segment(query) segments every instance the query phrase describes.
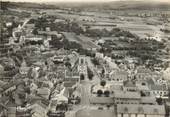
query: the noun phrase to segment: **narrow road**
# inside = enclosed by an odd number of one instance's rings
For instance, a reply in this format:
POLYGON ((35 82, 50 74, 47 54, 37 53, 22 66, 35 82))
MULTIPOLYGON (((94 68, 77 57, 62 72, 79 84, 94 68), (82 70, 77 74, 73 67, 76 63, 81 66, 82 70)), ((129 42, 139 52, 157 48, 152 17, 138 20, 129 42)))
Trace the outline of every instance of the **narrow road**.
POLYGON ((81 81, 80 87, 81 93, 81 103, 78 105, 74 105, 74 109, 75 110, 71 111, 66 112, 66 117, 76 117, 75 113, 79 110, 84 109, 88 109, 93 107, 90 105, 91 89, 91 87, 92 85, 100 83, 100 79, 98 74, 97 71, 97 70, 91 61, 91 58, 90 57, 86 57, 86 61, 87 65, 91 70, 92 72, 93 70, 94 76, 92 80, 90 80, 87 78, 86 77, 84 81, 81 81))
POLYGON ((83 81, 82 84, 81 89, 81 93, 82 97, 81 99, 81 103, 82 107, 84 105, 89 105, 90 104, 89 99, 91 94, 90 93, 91 85, 89 81, 83 81))
POLYGON ((92 82, 93 83, 95 84, 100 82, 100 75, 98 73, 96 68, 92 62, 90 57, 86 57, 87 66, 93 71, 94 76, 92 82))

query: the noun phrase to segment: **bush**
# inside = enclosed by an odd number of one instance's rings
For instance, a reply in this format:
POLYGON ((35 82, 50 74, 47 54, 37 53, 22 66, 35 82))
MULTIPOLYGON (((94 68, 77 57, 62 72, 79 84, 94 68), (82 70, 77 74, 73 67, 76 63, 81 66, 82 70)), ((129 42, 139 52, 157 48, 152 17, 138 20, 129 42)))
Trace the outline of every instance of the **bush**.
POLYGON ((106 85, 106 81, 104 80, 103 79, 100 83, 100 85, 104 87, 106 85))
POLYGON ((104 95, 107 97, 111 96, 110 95, 110 91, 106 90, 105 92, 104 90, 104 95))
POLYGON ((99 61, 95 58, 90 60, 93 61, 91 62, 95 65, 100 65, 99 61))
POLYGON ((87 67, 87 71, 89 80, 93 80, 92 79, 94 75, 93 73, 89 67, 87 67))
POLYGON ((103 92, 102 90, 98 90, 97 92, 97 96, 100 97, 102 96, 103 92))
POLYGON ((81 74, 80 77, 81 80, 84 80, 85 79, 84 74, 81 74))
POLYGON ((162 105, 163 103, 163 101, 161 97, 159 98, 157 98, 156 101, 158 104, 158 105, 162 105))

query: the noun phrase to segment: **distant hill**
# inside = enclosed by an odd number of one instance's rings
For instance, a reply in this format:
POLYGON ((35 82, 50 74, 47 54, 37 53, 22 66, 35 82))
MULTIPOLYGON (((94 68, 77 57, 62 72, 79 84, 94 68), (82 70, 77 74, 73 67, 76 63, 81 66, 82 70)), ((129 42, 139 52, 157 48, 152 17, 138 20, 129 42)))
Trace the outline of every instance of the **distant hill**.
POLYGON ((58 7, 54 5, 52 5, 42 3, 41 4, 37 3, 32 3, 28 2, 30 3, 26 2, 6 2, 0 1, 0 7, 1 5, 0 9, 4 10, 8 8, 30 8, 45 9, 54 9, 58 7))
POLYGON ((105 9, 122 10, 132 9, 137 10, 156 10, 154 9, 163 10, 170 10, 170 3, 156 2, 146 1, 148 2, 142 1, 135 1, 129 0, 125 0, 123 1, 119 1, 100 3, 101 2, 97 3, 54 3, 56 2, 50 3, 39 3, 15 2, 0 2, 1 8, 1 9, 12 8, 19 8, 17 7, 24 8, 30 8, 47 9, 52 9, 63 8, 67 7, 72 8, 86 9, 90 8, 91 9, 105 9))
POLYGON ((146 1, 135 1, 129 0, 126 0, 122 1, 116 1, 107 3, 106 5, 108 5, 107 8, 116 9, 131 9, 146 10, 161 9, 170 9, 170 3, 157 2, 149 1, 150 0, 146 1))

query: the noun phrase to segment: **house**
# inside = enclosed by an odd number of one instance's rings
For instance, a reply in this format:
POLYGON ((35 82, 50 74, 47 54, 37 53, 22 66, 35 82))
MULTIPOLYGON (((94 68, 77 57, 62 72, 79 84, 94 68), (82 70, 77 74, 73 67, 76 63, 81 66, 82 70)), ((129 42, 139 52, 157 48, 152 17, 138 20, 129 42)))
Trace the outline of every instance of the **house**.
POLYGON ((156 99, 154 96, 143 96, 145 97, 141 97, 141 99, 140 104, 149 105, 156 105, 157 104, 156 99))
POLYGON ((7 22, 6 25, 6 27, 10 27, 14 24, 11 22, 7 22))
POLYGON ((4 72, 4 66, 0 64, 0 74, 4 72))
POLYGON ((167 69, 163 71, 163 77, 168 80, 170 77, 170 67, 167 68, 167 69))
POLYGON ((146 79, 144 78, 143 77, 146 73, 146 77, 148 75, 150 75, 151 71, 143 66, 139 66, 136 71, 136 77, 140 79, 141 78, 146 79))
POLYGON ((47 114, 47 106, 39 101, 35 102, 34 104, 30 104, 32 105, 28 108, 32 109, 31 113, 33 113, 32 116, 33 117, 48 117, 47 114))
POLYGON ((43 43, 46 48, 49 48, 50 47, 49 43, 50 37, 49 35, 47 38, 48 39, 43 41, 45 42, 43 43))
POLYGON ((104 56, 104 54, 99 52, 96 52, 95 57, 98 58, 103 58, 104 56))
POLYGON ((43 43, 43 38, 45 37, 38 35, 40 36, 28 35, 24 37, 26 39, 23 39, 27 42, 31 42, 31 43, 35 42, 39 43, 43 43))
POLYGON ((10 117, 17 117, 16 114, 16 107, 8 107, 7 116, 10 117))
POLYGON ((161 97, 167 99, 168 97, 168 89, 167 85, 163 84, 162 84, 155 82, 155 79, 151 79, 147 80, 147 82, 150 90, 150 94, 158 98, 161 97))
POLYGON ((141 96, 150 96, 150 91, 147 81, 136 81, 137 90, 141 92, 141 96))
POLYGON ((85 16, 82 16, 81 18, 80 16, 78 20, 80 21, 87 22, 94 22, 92 23, 96 22, 95 18, 93 17, 85 16))
POLYGON ((0 81, 0 87, 6 84, 8 82, 5 82, 1 80, 0 81))
POLYGON ((50 91, 50 89, 45 87, 40 87, 42 88, 37 89, 37 95, 44 97, 45 99, 49 99, 50 91))
POLYGON ((110 88, 111 92, 114 92, 114 90, 121 91, 123 90, 123 84, 116 84, 118 83, 110 85, 110 88))
POLYGON ((54 23, 64 23, 67 22, 63 19, 55 19, 54 23))
POLYGON ((28 75, 27 74, 30 68, 28 67, 27 66, 25 59, 24 59, 19 70, 20 74, 24 75, 28 75))
POLYGON ((168 92, 169 94, 167 87, 163 85, 150 85, 150 88, 151 92, 150 90, 151 95, 153 95, 158 98, 161 97, 167 99, 168 99, 168 92))
POLYGON ((101 110, 87 109, 82 109, 84 110, 80 110, 76 112, 76 117, 116 117, 116 115, 114 111, 115 110, 101 110))
POLYGON ((165 117, 165 107, 162 105, 146 105, 136 104, 138 105, 134 104, 118 104, 117 107, 117 113, 118 117, 165 117))
POLYGON ((71 82, 75 82, 75 83, 80 81, 80 77, 79 66, 79 61, 77 53, 75 53, 77 52, 73 53, 69 56, 71 65, 70 67, 72 68, 69 68, 65 69, 65 76, 64 81, 69 82, 70 81, 71 82))
POLYGON ((152 74, 151 70, 148 69, 142 66, 141 66, 137 68, 135 77, 136 77, 137 80, 142 80, 140 81, 146 80, 152 78, 152 76, 151 72, 152 74))
POLYGON ((115 71, 114 71, 110 73, 110 77, 111 81, 118 82, 122 82, 127 80, 128 78, 128 74, 129 76, 128 72, 121 70, 117 70, 115 71))
POLYGON ((56 56, 56 55, 52 57, 53 62, 57 64, 58 63, 63 63, 64 61, 64 56, 56 56))
POLYGON ((169 117, 170 115, 170 101, 166 101, 165 107, 166 111, 166 113, 167 117, 169 117))
POLYGON ((69 93, 67 89, 68 88, 64 88, 58 93, 60 94, 56 94, 52 99, 52 100, 56 100, 57 102, 57 104, 59 104, 63 103, 68 104, 68 99, 69 93))
POLYGON ((106 84, 104 87, 99 84, 94 85, 92 88, 92 93, 95 94, 96 94, 98 90, 100 90, 104 93, 106 91, 110 91, 111 87, 110 89, 110 85, 111 84, 107 83, 106 84))
POLYGON ((90 102, 91 104, 100 105, 113 105, 114 103, 114 101, 112 97, 90 97, 90 102))
POLYGON ((141 99, 141 96, 139 92, 133 92, 121 91, 117 91, 115 90, 113 94, 114 95, 113 98, 115 103, 118 104, 139 104, 141 99))
POLYGON ((77 70, 75 71, 71 71, 67 70, 69 71, 65 71, 65 75, 64 82, 66 81, 67 82, 75 82, 75 83, 80 81, 80 76, 78 71, 77 70))
POLYGON ((133 92, 137 91, 137 87, 135 82, 130 80, 126 80, 128 81, 124 81, 123 84, 123 90, 125 91, 129 91, 133 92))
POLYGON ((71 88, 73 87, 71 86, 73 86, 77 83, 73 81, 64 81, 64 87, 71 88))
POLYGON ((0 116, 2 117, 7 115, 7 110, 8 110, 7 106, 2 103, 0 103, 0 116))
POLYGON ((87 74, 87 71, 86 58, 85 56, 79 56, 79 62, 78 66, 79 74, 81 74, 85 76, 86 78, 87 74))

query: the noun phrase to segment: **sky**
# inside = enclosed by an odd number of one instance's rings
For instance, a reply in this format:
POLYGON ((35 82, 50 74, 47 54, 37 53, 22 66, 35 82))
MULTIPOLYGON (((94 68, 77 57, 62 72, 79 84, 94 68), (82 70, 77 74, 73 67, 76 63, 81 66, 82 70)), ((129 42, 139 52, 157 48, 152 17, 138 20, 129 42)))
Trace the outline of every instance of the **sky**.
MULTIPOLYGON (((41 2, 39 3, 44 2, 100 2, 98 1, 103 2, 117 1, 127 1, 125 0, 1 0, 3 1, 7 1, 20 2, 39 2, 37 3, 41 2)), ((143 0, 144 1, 155 1, 166 2, 170 2, 170 0, 143 0)), ((142 1, 142 0, 133 0, 135 1, 142 1)), ((130 0, 132 1, 134 1, 132 0, 130 0)))

